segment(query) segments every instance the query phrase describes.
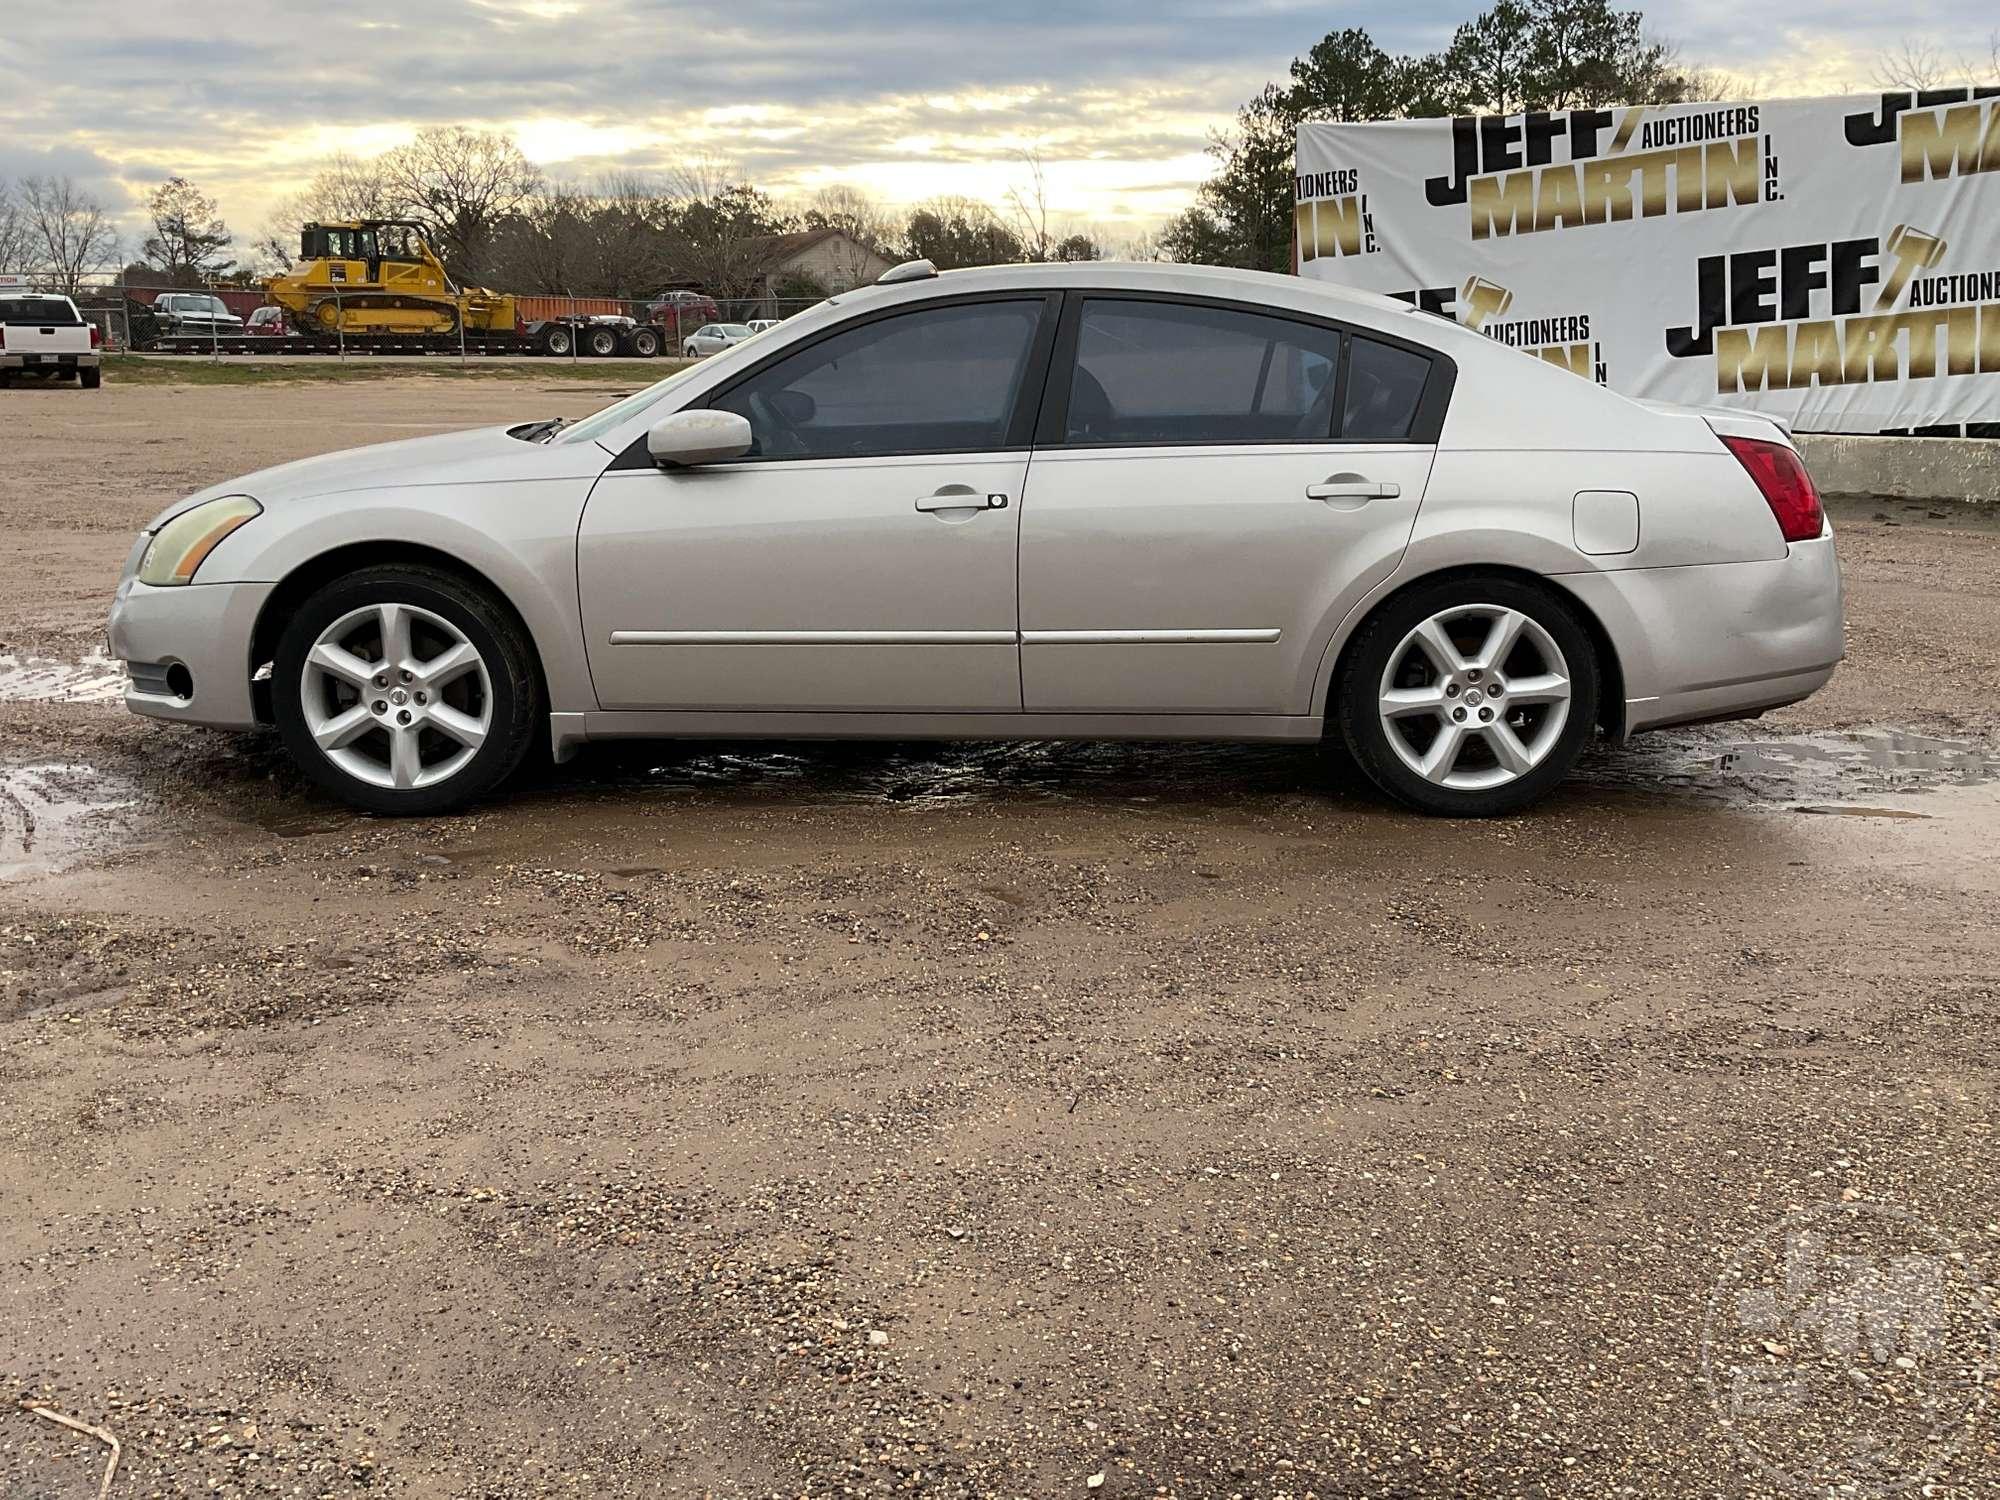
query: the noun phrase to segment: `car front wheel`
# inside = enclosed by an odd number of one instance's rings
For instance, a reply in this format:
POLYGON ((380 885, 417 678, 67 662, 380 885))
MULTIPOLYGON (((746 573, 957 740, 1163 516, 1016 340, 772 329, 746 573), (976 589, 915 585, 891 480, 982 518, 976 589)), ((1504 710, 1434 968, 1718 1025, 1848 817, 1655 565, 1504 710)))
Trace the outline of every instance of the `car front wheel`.
POLYGON ((1517 810, 1546 794, 1566 776, 1595 728, 1601 672, 1590 635, 1574 608, 1549 589, 1516 578, 1497 576, 1447 578, 1395 597, 1365 623, 1346 655, 1335 701, 1343 735, 1358 765, 1386 793, 1425 812, 1447 816, 1493 816, 1517 810))
POLYGON ((453 809, 495 788, 518 767, 533 739, 540 698, 531 645, 511 615, 483 589, 449 572, 413 565, 362 569, 322 587, 295 612, 279 640, 273 667, 273 707, 281 736, 304 773, 324 790, 363 810, 384 814, 433 814, 453 809))

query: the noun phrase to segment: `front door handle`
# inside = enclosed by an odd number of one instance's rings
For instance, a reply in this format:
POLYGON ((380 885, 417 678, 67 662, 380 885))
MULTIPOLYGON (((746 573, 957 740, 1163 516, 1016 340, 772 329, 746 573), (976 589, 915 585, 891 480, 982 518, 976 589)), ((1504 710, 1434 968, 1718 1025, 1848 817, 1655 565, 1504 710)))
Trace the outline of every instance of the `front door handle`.
POLYGON ((1305 493, 1308 498, 1319 500, 1354 500, 1361 501, 1398 498, 1401 492, 1399 484, 1392 482, 1374 482, 1357 473, 1340 473, 1331 476, 1324 482, 1307 486, 1305 493))
POLYGON ((932 494, 917 498, 914 508, 921 513, 994 510, 1007 508, 1010 498, 1004 493, 981 492, 964 485, 947 485, 932 494))

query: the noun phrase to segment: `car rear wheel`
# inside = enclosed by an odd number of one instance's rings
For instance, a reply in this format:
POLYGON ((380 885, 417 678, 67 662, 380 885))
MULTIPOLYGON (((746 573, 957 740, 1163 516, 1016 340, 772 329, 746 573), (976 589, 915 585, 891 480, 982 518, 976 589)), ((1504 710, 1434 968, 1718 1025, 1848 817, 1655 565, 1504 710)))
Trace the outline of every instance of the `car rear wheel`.
POLYGON ((279 641, 273 668, 273 707, 281 736, 304 773, 322 788, 358 808, 382 814, 431 814, 450 810, 492 790, 518 767, 533 740, 540 699, 531 646, 513 617, 484 590, 448 572, 414 565, 362 569, 322 587, 295 612, 279 641))
POLYGON ((1344 738, 1358 765, 1386 793, 1426 812, 1447 816, 1492 816, 1517 810, 1546 794, 1567 775, 1595 727, 1601 673, 1591 637, 1574 608, 1548 589, 1508 576, 1461 576, 1418 587, 1391 600, 1364 624, 1346 655, 1335 701, 1344 738))
POLYGON ((79 368, 78 377, 80 386, 85 389, 98 389, 101 385, 101 368, 95 367, 79 368))

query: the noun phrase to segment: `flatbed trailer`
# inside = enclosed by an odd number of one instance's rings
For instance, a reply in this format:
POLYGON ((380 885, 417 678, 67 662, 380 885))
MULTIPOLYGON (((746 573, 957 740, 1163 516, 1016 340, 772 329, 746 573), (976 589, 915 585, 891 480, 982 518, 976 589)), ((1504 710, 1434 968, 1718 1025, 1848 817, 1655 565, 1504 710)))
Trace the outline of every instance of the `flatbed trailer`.
POLYGON ((216 353, 284 355, 392 354, 423 355, 535 355, 558 358, 653 358, 661 352, 666 336, 658 325, 585 317, 537 320, 506 334, 466 330, 462 339, 457 335, 354 334, 342 339, 327 335, 291 333, 274 335, 240 333, 212 335, 198 333, 163 335, 139 346, 140 352, 200 355, 216 353))

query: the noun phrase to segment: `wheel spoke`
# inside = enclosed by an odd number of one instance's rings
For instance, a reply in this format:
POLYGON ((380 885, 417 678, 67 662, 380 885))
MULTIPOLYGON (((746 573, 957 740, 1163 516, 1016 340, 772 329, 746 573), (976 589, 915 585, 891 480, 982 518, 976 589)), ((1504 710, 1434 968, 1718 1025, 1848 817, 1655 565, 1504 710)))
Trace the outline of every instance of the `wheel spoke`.
POLYGON ((365 692, 372 684, 372 678, 377 668, 335 643, 323 640, 313 647, 308 657, 309 664, 365 692))
POLYGON ((1539 675, 1509 680, 1505 685, 1506 701, 1511 705, 1558 703, 1569 701, 1572 686, 1566 677, 1555 673, 1544 673, 1539 675))
POLYGON ((416 667, 414 675, 430 689, 438 689, 479 666, 480 660, 478 652, 470 643, 462 641, 416 667))
POLYGON ((1440 675, 1450 675, 1462 671, 1467 663, 1436 617, 1424 622, 1413 634, 1416 642, 1430 659, 1440 675))
POLYGON ((1392 718, 1426 714, 1442 714, 1446 700, 1442 687, 1432 686, 1393 689, 1383 693, 1380 700, 1381 713, 1387 718, 1392 718))
POLYGON ((1528 620, 1519 611, 1505 610, 1497 616, 1475 660, 1482 669, 1494 670, 1504 666, 1528 620))
POLYGON ((412 660, 411 623, 408 611, 403 606, 393 603, 382 603, 377 609, 381 638, 384 664, 392 668, 414 670, 416 664, 412 660))
POLYGON ((1503 718, 1482 726, 1481 730, 1501 767, 1514 776, 1519 776, 1532 768, 1533 758, 1509 724, 1503 718))
POLYGON ((1457 724, 1446 722, 1422 759, 1420 771, 1429 780, 1442 783, 1449 776, 1455 767, 1465 736, 1463 729, 1457 724))
POLYGON ((419 736, 415 726, 399 726, 390 730, 391 753, 390 758, 390 769, 393 782, 397 789, 409 789, 415 786, 422 767, 419 749, 419 736))
POLYGON ((364 701, 356 704, 327 720, 313 730, 314 741, 324 750, 336 749, 352 743, 377 722, 364 701))
POLYGON ((447 705, 438 703, 429 710, 429 722, 437 729, 469 749, 477 749, 483 742, 487 730, 480 720, 447 705))

